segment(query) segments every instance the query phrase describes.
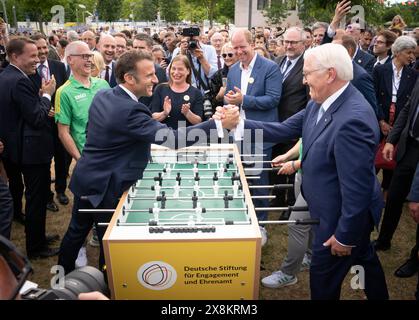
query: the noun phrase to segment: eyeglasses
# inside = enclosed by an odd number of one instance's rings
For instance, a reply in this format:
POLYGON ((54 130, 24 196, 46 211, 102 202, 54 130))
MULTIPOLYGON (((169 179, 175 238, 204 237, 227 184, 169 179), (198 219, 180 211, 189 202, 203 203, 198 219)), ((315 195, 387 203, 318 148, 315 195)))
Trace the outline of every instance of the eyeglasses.
POLYGON ((69 56, 75 56, 82 57, 83 60, 88 61, 93 57, 93 54, 72 54, 69 56))
POLYGON ((325 68, 321 68, 319 69, 315 69, 311 71, 305 72, 302 73, 304 79, 307 80, 307 76, 314 72, 322 70, 325 70, 325 68))
POLYGON ((95 38, 83 38, 80 40, 85 41, 95 40, 95 38))
POLYGON ((224 59, 228 56, 230 58, 231 58, 235 55, 232 53, 226 53, 228 54, 224 53, 221 55, 224 59))
POLYGON ((303 41, 299 40, 301 41, 291 41, 285 40, 282 42, 286 45, 287 45, 289 44, 294 46, 295 45, 303 41))

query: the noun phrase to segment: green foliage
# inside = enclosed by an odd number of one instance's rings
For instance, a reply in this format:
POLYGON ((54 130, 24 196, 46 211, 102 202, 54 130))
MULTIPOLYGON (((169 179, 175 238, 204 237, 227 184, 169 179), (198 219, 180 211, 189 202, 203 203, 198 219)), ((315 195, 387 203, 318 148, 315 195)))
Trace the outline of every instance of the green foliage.
POLYGON ((122 0, 98 0, 97 6, 97 10, 99 15, 99 20, 111 22, 109 21, 116 21, 120 19, 122 6, 122 0))
POLYGON ((168 22, 175 22, 179 21, 180 7, 180 0, 172 0, 168 1, 160 1, 159 4, 161 19, 165 20, 168 22))
POLYGON ((288 10, 288 4, 283 2, 282 0, 271 0, 271 2, 270 6, 267 6, 263 12, 264 17, 267 18, 269 24, 274 25, 280 24, 282 20, 286 18, 289 15, 288 10))
MULTIPOLYGON (((307 25, 311 24, 316 21, 330 22, 332 19, 338 1, 335 0, 326 2, 322 0, 304 0, 300 1, 299 10, 299 16, 303 23, 307 25)), ((382 21, 382 17, 385 7, 376 0, 351 0, 351 6, 361 5, 364 9, 365 22, 369 25, 375 26, 380 25, 382 21)), ((346 18, 348 22, 357 12, 355 11, 348 14, 346 18)))

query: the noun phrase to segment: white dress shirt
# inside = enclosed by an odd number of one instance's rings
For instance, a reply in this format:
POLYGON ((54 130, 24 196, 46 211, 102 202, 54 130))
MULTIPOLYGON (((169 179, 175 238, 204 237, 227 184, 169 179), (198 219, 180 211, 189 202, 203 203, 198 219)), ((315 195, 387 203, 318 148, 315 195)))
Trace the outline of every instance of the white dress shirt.
POLYGON ((125 91, 130 97, 132 99, 136 102, 138 102, 138 97, 137 97, 129 90, 121 84, 118 86, 125 91))

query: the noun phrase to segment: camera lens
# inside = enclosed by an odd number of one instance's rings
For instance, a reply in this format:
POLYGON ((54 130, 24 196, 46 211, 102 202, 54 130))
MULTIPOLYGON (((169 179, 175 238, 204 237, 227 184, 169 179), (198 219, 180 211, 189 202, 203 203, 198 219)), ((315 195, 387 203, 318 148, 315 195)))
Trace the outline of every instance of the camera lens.
POLYGON ((64 288, 56 289, 52 290, 55 295, 60 299, 71 300, 77 300, 80 293, 92 292, 93 291, 98 291, 102 293, 106 293, 107 289, 103 274, 100 270, 90 266, 86 266, 75 270, 66 275, 65 278, 64 288))
POLYGON ((193 50, 197 49, 198 47, 198 45, 196 41, 192 40, 193 41, 190 41, 188 45, 188 49, 193 50))

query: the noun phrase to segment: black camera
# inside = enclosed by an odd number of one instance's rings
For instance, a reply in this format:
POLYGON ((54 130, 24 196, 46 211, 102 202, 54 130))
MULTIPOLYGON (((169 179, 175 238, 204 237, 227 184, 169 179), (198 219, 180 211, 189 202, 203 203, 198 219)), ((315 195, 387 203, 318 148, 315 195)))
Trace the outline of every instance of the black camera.
MULTIPOLYGON (((191 37, 196 37, 200 35, 200 29, 197 27, 191 27, 189 28, 184 28, 182 32, 182 36, 188 37, 193 38, 191 37)), ((200 47, 197 40, 190 40, 188 44, 188 49, 190 50, 194 50, 200 47)))
POLYGON ((199 36, 200 34, 200 29, 197 27, 191 27, 189 28, 184 28, 182 31, 182 36, 192 37, 199 36))
POLYGON ((85 266, 71 272, 65 276, 64 284, 62 288, 57 288, 48 290, 36 288, 29 289, 22 294, 21 298, 25 300, 77 300, 80 293, 84 293, 96 291, 106 294, 108 289, 104 279, 103 273, 99 270, 90 266, 85 266))

